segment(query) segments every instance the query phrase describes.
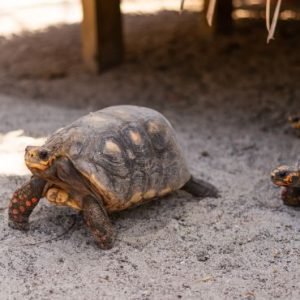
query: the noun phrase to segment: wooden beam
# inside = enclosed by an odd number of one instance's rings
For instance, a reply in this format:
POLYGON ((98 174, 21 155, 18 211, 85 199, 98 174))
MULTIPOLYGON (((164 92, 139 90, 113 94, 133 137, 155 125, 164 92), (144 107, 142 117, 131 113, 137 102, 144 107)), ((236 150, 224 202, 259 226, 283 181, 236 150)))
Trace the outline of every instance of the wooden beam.
POLYGON ((82 30, 82 48, 83 58, 88 68, 89 69, 94 72, 100 72, 108 69, 121 63, 123 54, 122 24, 120 6, 120 0, 82 0, 83 13, 82 30))

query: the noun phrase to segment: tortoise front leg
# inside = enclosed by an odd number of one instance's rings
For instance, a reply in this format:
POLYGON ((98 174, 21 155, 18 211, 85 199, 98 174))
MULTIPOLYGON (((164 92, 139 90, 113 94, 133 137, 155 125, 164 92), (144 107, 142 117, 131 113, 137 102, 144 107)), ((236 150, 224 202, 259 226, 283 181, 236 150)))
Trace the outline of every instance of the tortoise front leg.
POLYGON ((300 188, 290 187, 291 188, 286 187, 284 188, 283 188, 281 196, 283 201, 285 205, 292 206, 300 206, 300 188))
POLYGON ((46 181, 36 176, 32 176, 30 180, 24 184, 21 188, 17 189, 9 203, 9 226, 15 229, 22 230, 28 230, 28 221, 30 215, 42 196, 44 187, 45 187, 46 181))
POLYGON ((83 200, 83 213, 86 224, 88 226, 101 249, 111 249, 114 243, 116 234, 115 233, 109 218, 105 209, 102 203, 91 196, 86 196, 83 200))

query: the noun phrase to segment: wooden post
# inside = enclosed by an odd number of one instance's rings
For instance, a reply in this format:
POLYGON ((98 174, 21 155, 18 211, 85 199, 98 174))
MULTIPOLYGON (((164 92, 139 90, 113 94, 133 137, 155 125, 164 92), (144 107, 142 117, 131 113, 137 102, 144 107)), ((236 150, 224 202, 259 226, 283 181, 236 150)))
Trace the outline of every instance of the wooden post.
POLYGON ((120 6, 120 0, 82 0, 83 13, 82 30, 82 48, 83 58, 88 68, 94 72, 100 72, 110 68, 121 63, 123 54, 122 24, 120 6))
POLYGON ((233 30, 233 21, 232 17, 233 7, 233 0, 217 0, 216 4, 215 13, 214 24, 215 22, 214 28, 216 33, 219 34, 231 34, 233 30))

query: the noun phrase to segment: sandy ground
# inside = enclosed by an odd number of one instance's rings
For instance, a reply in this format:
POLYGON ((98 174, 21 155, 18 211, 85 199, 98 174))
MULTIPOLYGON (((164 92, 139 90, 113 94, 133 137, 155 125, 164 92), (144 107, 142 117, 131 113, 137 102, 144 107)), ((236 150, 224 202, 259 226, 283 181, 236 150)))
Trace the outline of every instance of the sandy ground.
POLYGON ((271 169, 281 163, 294 163, 299 157, 300 140, 287 128, 286 117, 291 113, 300 112, 300 78, 299 23, 281 22, 274 41, 268 47, 265 43, 266 34, 263 22, 239 22, 236 33, 231 37, 213 38, 202 25, 199 15, 187 13, 180 17, 173 12, 164 12, 156 15, 142 16, 127 15, 125 19, 127 53, 125 65, 97 77, 87 73, 80 61, 78 24, 50 28, 43 32, 0 39, 1 54, 0 59, 0 157, 14 152, 17 160, 0 174, 0 283, 1 299, 237 299, 300 299, 300 210, 282 205, 279 195, 280 191, 270 183, 269 174, 271 169), (7 203, 14 190, 29 177, 17 162, 21 156, 26 138, 37 139, 45 136, 89 111, 120 103, 146 105, 157 109, 168 117, 176 129, 193 173, 200 178, 208 180, 220 189, 221 199, 196 199, 181 191, 162 199, 113 216, 113 222, 118 232, 118 241, 111 251, 99 251, 80 217, 71 209, 51 206, 43 199, 31 217, 31 231, 24 233, 10 229, 7 225, 7 203), (23 129, 23 134, 13 131, 23 129), (10 152, 9 141, 13 141, 10 152))

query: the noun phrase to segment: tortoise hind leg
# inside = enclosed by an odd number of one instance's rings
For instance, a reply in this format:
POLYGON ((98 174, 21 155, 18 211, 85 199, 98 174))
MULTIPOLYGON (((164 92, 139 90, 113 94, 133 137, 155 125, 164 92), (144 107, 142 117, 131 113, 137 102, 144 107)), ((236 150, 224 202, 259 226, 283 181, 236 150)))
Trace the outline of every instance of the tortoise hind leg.
POLYGON ((217 198, 219 197, 219 193, 217 189, 211 184, 202 180, 191 177, 191 178, 181 189, 191 194, 196 197, 210 197, 217 198))
POLYGON ((83 213, 86 224, 88 226, 101 249, 111 249, 114 243, 116 235, 113 228, 106 211, 102 203, 91 196, 86 196, 83 200, 83 213))

